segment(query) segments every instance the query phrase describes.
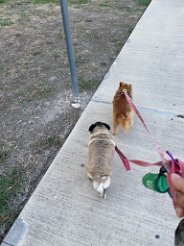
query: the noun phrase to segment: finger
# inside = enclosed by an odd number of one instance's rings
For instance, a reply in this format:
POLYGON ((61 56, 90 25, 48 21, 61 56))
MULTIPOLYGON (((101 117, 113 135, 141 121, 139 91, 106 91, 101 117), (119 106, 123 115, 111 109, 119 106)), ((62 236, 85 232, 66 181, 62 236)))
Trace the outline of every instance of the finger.
POLYGON ((171 180, 173 187, 176 191, 179 191, 184 193, 184 178, 183 178, 178 175, 174 173, 172 173, 171 176, 171 180))
POLYGON ((180 192, 176 192, 175 197, 175 203, 176 203, 178 207, 184 208, 184 194, 180 192))
POLYGON ((178 204, 174 203, 174 206, 176 214, 178 217, 184 217, 184 209, 180 207, 179 206, 178 204))
POLYGON ((182 217, 184 216, 184 209, 179 207, 177 207, 176 209, 175 207, 176 215, 181 218, 182 217))

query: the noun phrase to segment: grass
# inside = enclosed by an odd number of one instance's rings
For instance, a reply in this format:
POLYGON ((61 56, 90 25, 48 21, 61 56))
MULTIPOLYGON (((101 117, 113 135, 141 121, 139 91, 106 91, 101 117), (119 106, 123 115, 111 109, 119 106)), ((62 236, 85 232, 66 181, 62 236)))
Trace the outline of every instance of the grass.
POLYGON ((6 19, 0 19, 0 27, 10 26, 14 23, 9 19, 8 18, 6 19))
POLYGON ((13 222, 13 221, 17 215, 17 209, 15 204, 14 203, 15 199, 18 198, 23 197, 21 198, 25 197, 24 192, 25 194, 25 189, 27 182, 26 174, 22 168, 14 168, 5 173, 0 175, 0 226, 0 232, 1 230, 1 225, 4 224, 6 230, 13 222))
POLYGON ((63 39, 64 34, 63 31, 59 31, 58 36, 60 39, 63 39))
POLYGON ((5 1, 7 0, 0 0, 0 4, 3 3, 7 2, 5 1))
MULTIPOLYGON (((122 6, 117 3, 119 2, 110 3, 110 2, 106 0, 101 2, 97 5, 100 7, 104 8, 108 8, 115 9, 121 11, 125 11, 129 13, 133 12, 132 11, 132 8, 131 7, 127 7, 122 5, 122 6)), ((139 5, 144 6, 148 6, 150 4, 151 0, 137 0, 139 5)))
POLYGON ((85 64, 86 62, 84 58, 77 54, 75 56, 75 63, 78 65, 85 64))
POLYGON ((99 3, 99 6, 103 8, 109 8, 111 5, 107 2, 106 1, 104 2, 99 3))
POLYGON ((0 163, 1 163, 5 162, 8 156, 11 151, 12 146, 11 145, 6 143, 2 141, 0 141, 0 163))
POLYGON ((143 6, 148 6, 150 4, 151 0, 138 0, 138 3, 143 6))
POLYGON ((29 14, 27 12, 23 11, 22 11, 20 15, 21 15, 22 18, 29 16, 29 14))
POLYGON ((108 65, 107 62, 104 61, 100 63, 101 66, 106 67, 108 65))
POLYGON ((59 136, 57 135, 51 135, 53 136, 48 136, 42 137, 34 143, 33 143, 32 147, 34 147, 32 148, 36 150, 40 149, 44 149, 57 146, 61 146, 61 144, 62 144, 59 136))
POLYGON ((31 0, 32 3, 39 4, 59 4, 59 0, 31 0))
POLYGON ((88 92, 96 90, 100 83, 100 81, 95 79, 87 80, 85 80, 79 77, 79 87, 81 91, 90 91, 88 92))
POLYGON ((34 51, 33 51, 32 55, 35 56, 39 55, 40 53, 41 55, 41 51, 40 50, 36 50, 34 51))
POLYGON ((130 13, 132 12, 132 8, 130 7, 126 7, 128 6, 121 5, 117 2, 110 3, 110 2, 106 0, 104 1, 99 3, 98 6, 102 8, 108 8, 116 10, 123 11, 130 13))
MULTIPOLYGON (((27 87, 25 92, 22 92, 19 94, 20 100, 23 103, 31 102, 32 101, 41 100, 49 97, 53 93, 53 89, 51 87, 41 84, 36 84, 27 87)), ((35 56, 39 54, 37 53, 33 55, 35 56)))
POLYGON ((128 27, 128 33, 131 34, 134 29, 134 27, 128 27))
POLYGON ((71 4, 85 4, 90 3, 90 0, 69 0, 67 1, 71 4))
POLYGON ((16 33, 15 35, 17 38, 21 36, 21 33, 16 33))

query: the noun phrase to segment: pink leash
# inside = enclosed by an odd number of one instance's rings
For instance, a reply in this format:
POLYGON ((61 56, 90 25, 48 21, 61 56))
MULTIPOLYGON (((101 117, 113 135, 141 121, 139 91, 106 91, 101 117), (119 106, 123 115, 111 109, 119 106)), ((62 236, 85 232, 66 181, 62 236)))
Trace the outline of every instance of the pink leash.
POLYGON ((136 107, 132 101, 132 100, 129 96, 126 91, 124 93, 129 104, 132 109, 136 114, 139 118, 144 126, 151 137, 152 141, 161 157, 162 161, 166 161, 165 160, 164 156, 163 151, 160 145, 157 141, 153 136, 150 130, 146 124, 143 118, 136 107))
POLYGON ((169 187, 174 201, 175 199, 175 197, 173 188, 171 182, 171 173, 178 173, 179 175, 184 177, 184 162, 178 159, 175 159, 172 154, 168 151, 166 152, 169 157, 172 160, 169 160, 164 157, 164 153, 160 145, 157 141, 153 136, 150 130, 146 124, 143 118, 134 104, 132 100, 127 93, 125 89, 123 93, 125 95, 128 102, 130 106, 135 113, 139 118, 142 123, 151 137, 152 141, 156 148, 161 158, 161 162, 151 163, 139 160, 128 160, 126 157, 120 150, 116 145, 115 148, 115 149, 122 161, 127 171, 130 170, 130 166, 129 162, 131 162, 137 165, 145 167, 152 166, 160 166, 164 165, 168 172, 167 177, 169 187))
POLYGON ((153 163, 148 162, 140 160, 129 160, 121 151, 116 145, 115 148, 115 149, 117 153, 122 161, 124 165, 126 170, 128 171, 132 168, 130 168, 130 163, 128 162, 131 162, 137 165, 145 167, 154 166, 160 166, 160 168, 163 164, 163 162, 161 161, 153 163))

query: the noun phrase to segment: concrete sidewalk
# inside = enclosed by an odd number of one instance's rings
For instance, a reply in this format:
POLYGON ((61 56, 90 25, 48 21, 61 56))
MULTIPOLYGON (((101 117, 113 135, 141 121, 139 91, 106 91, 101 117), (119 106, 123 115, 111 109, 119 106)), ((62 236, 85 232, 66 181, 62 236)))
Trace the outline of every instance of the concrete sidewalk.
MULTIPOLYGON (((170 197, 166 194, 159 194, 145 188, 142 184, 142 178, 145 173, 159 170, 156 168, 142 168, 132 165, 132 170, 126 173, 117 155, 115 158, 112 184, 107 193, 108 197, 104 200, 99 198, 93 189, 86 175, 86 169, 88 145, 88 126, 95 121, 103 121, 112 125, 112 99, 120 81, 123 80, 132 83, 134 90, 134 101, 140 110, 155 136, 165 149, 170 149, 176 155, 184 159, 184 119, 177 116, 184 114, 184 12, 184 0, 153 0, 136 27, 84 112, 50 167, 3 242, 2 246, 92 246, 170 246, 174 245, 174 231, 179 221, 176 217, 170 197)), ((159 157, 146 132, 137 118, 135 118, 134 127, 129 135, 125 136, 121 130, 115 141, 129 158, 136 158, 151 161, 158 161, 159 157)))

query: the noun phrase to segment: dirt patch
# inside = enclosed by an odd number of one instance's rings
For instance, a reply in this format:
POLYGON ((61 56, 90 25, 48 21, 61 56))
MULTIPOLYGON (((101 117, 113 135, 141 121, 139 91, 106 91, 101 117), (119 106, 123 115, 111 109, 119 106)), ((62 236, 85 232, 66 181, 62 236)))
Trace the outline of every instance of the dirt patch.
POLYGON ((99 84, 147 6, 148 0, 123 0, 119 1, 113 0, 70 0, 70 11, 77 68, 78 68, 81 102, 82 106, 80 110, 75 110, 71 107, 72 93, 68 62, 60 8, 56 0, 0 0, 0 55, 1 59, 0 66, 0 171, 0 196, 8 194, 5 198, 3 208, 0 212, 0 237, 3 238, 13 221, 45 172, 72 129, 99 84), (16 183, 12 183, 14 179, 18 179, 16 183), (55 2, 55 4, 48 4, 48 2, 55 2), (47 4, 37 4, 41 2, 47 4))

